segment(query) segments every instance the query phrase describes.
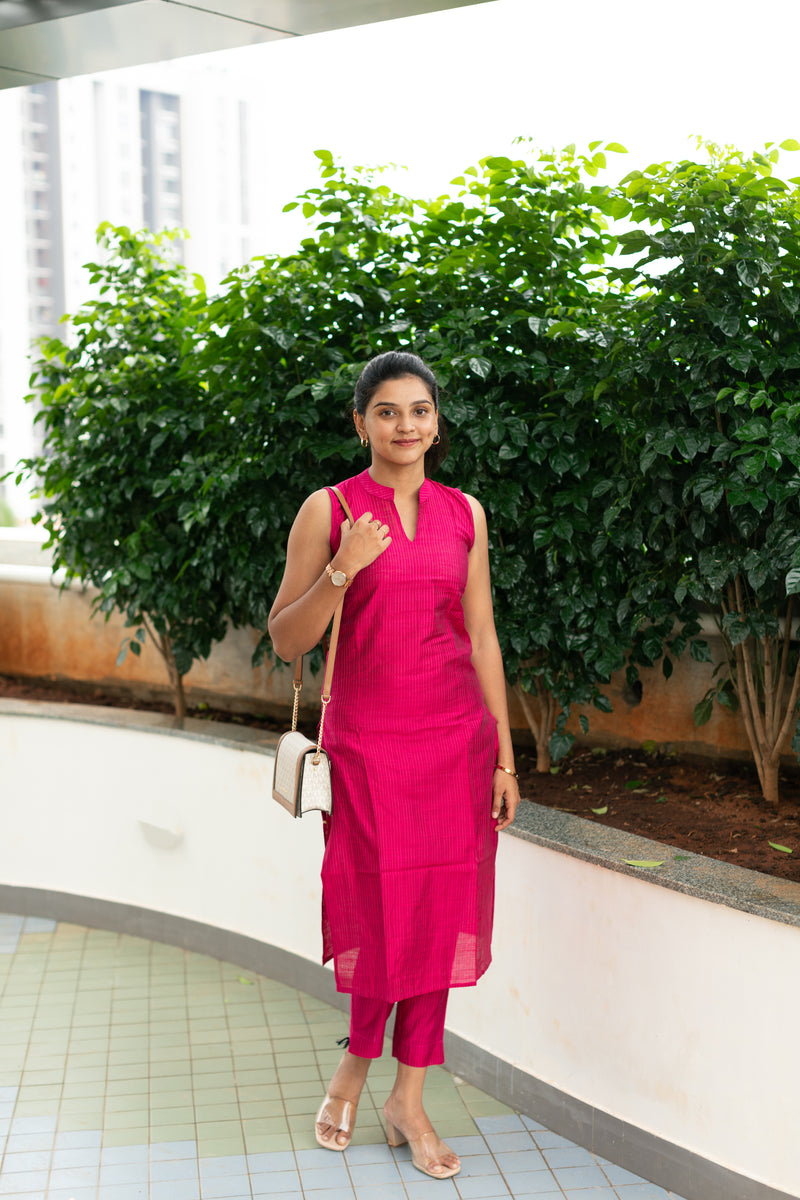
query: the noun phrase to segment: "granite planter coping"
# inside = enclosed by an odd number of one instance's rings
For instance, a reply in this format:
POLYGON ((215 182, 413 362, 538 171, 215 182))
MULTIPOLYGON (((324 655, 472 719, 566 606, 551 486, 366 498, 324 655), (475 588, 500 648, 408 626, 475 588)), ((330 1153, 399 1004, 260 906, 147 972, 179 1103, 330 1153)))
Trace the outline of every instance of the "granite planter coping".
MULTIPOLYGON (((515 822, 506 835, 706 901, 800 928, 800 884, 720 861, 596 823, 584 818, 523 800, 515 822), (626 860, 659 862, 663 865, 650 869, 630 865, 626 860)), ((151 732, 271 756, 280 735, 237 725, 189 717, 181 724, 171 715, 123 708, 5 699, 0 699, 0 716, 22 716, 50 720, 64 720, 134 731, 151 732)))

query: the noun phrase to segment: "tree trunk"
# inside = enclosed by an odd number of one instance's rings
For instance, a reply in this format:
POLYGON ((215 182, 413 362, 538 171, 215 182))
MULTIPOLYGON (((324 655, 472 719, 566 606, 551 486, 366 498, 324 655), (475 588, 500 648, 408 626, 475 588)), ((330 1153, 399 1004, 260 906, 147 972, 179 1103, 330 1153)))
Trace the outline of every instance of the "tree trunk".
POLYGON ((173 694, 173 699, 175 707, 176 720, 182 724, 186 716, 187 710, 185 693, 183 683, 183 676, 178 672, 168 635, 164 634, 160 637, 162 654, 166 665, 173 694))
MULTIPOLYGON (((788 674, 788 664, 794 599, 790 596, 785 617, 783 638, 766 637, 759 640, 749 638, 731 648, 736 667, 735 685, 747 734, 765 801, 777 810, 779 803, 779 772, 781 752, 795 725, 800 684, 800 658, 792 675, 788 674)), ((729 610, 744 614, 742 579, 737 578, 729 591, 729 610)))
POLYGON ((529 727, 533 735, 537 752, 536 768, 538 773, 548 773, 551 768, 551 756, 549 746, 549 741, 555 727, 557 708, 555 700, 550 692, 537 685, 536 699, 539 715, 534 712, 530 694, 524 691, 519 680, 514 687, 514 691, 519 701, 529 727))

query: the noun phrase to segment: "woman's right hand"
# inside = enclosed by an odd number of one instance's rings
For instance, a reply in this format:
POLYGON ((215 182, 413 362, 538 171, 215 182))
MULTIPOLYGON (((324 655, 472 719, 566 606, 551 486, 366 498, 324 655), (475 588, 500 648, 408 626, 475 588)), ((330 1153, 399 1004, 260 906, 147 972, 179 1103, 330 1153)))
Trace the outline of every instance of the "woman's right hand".
POLYGON ((390 545, 389 527, 367 511, 360 516, 351 527, 348 520, 342 521, 340 546, 332 561, 332 565, 338 570, 342 571, 350 578, 377 559, 390 545))

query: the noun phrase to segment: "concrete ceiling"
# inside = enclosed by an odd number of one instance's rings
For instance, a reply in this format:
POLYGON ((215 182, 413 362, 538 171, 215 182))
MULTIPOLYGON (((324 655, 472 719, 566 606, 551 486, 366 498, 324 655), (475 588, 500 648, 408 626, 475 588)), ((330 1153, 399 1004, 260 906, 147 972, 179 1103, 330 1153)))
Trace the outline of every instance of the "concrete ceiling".
POLYGON ((212 51, 488 2, 484 0, 190 0, 0 0, 0 88, 8 88, 148 62, 161 61, 212 51))

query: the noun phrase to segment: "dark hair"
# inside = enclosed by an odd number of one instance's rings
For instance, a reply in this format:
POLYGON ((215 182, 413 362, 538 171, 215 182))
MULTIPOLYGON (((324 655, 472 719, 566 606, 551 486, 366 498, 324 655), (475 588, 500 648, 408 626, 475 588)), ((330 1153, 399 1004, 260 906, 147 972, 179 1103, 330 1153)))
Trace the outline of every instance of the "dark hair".
POLYGON ((390 351, 378 355, 369 360, 363 369, 356 383, 353 404, 356 412, 363 416, 373 396, 385 382, 415 375, 423 382, 432 399, 439 418, 439 443, 431 446, 425 454, 425 472, 428 477, 435 472, 447 456, 449 449, 449 440, 444 420, 439 410, 439 388, 434 374, 424 361, 413 353, 401 351, 390 351))

